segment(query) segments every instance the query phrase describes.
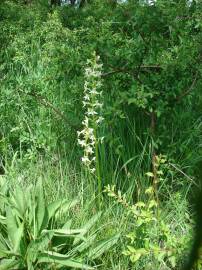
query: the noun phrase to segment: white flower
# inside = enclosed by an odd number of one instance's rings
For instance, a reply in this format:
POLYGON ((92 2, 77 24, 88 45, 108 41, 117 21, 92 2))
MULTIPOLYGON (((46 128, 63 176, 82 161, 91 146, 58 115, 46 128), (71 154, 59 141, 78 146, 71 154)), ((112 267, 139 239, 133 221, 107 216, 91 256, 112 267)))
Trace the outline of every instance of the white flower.
POLYGON ((91 154, 95 153, 94 152, 92 147, 88 145, 85 149, 86 153, 91 154))
POLYGON ((104 137, 100 137, 99 140, 102 145, 104 138, 104 137))
POLYGON ((88 100, 89 101, 90 100, 90 96, 89 95, 85 95, 84 98, 84 100, 88 100))
POLYGON ((89 110, 88 108, 87 115, 91 116, 89 115, 96 115, 99 114, 95 111, 93 110, 89 110))
POLYGON ((102 108, 103 106, 103 104, 98 102, 97 101, 94 105, 93 103, 93 107, 97 107, 98 109, 98 107, 102 108))
POLYGON ((88 157, 84 156, 86 157, 82 157, 82 159, 81 159, 84 164, 87 165, 91 163, 91 162, 88 157))
POLYGON ((101 123, 104 119, 103 117, 99 117, 96 121, 97 124, 101 123))
POLYGON ((89 122, 89 120, 86 116, 85 118, 82 122, 83 125, 87 127, 89 122))
POLYGON ((93 128, 89 128, 89 134, 92 136, 94 136, 94 129, 93 128))
POLYGON ((99 92, 95 89, 93 89, 89 91, 89 94, 94 95, 99 95, 99 92))
POLYGON ((83 101, 82 104, 83 102, 83 107, 86 107, 89 103, 90 102, 83 101))
POLYGON ((92 60, 87 60, 88 67, 85 70, 86 80, 84 84, 84 89, 83 106, 86 110, 84 119, 82 122, 83 130, 77 132, 78 136, 78 143, 83 149, 83 153, 82 162, 88 169, 92 174, 96 171, 95 167, 96 157, 95 152, 95 147, 97 147, 97 143, 102 142, 104 138, 96 138, 95 136, 96 132, 95 128, 105 119, 100 115, 103 105, 100 101, 102 96, 102 92, 100 89, 102 85, 101 80, 101 72, 102 64, 97 63, 100 57, 96 57, 92 60))
POLYGON ((78 139, 78 144, 82 146, 83 147, 85 147, 87 145, 85 140, 82 140, 78 139))
POLYGON ((79 138, 81 134, 85 134, 85 130, 81 130, 83 131, 77 131, 78 136, 79 138))

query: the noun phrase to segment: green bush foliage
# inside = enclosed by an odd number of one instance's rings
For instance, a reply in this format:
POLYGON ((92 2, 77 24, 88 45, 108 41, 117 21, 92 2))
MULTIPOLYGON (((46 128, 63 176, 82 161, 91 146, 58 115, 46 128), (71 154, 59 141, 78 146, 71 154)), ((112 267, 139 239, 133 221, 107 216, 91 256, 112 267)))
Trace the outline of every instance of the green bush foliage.
POLYGON ((43 0, 2 0, 0 5, 0 172, 2 179, 10 179, 2 189, 0 211, 0 269, 39 269, 44 267, 50 269, 70 267, 90 268, 100 263, 103 269, 123 270, 134 269, 146 269, 147 264, 156 269, 178 269, 178 263, 181 259, 182 247, 188 245, 191 236, 183 233, 193 226, 192 217, 192 208, 188 209, 187 204, 193 197, 192 189, 199 187, 197 163, 201 161, 202 129, 201 109, 202 103, 201 87, 202 63, 201 58, 202 22, 201 18, 202 4, 200 0, 158 0, 154 1, 134 0, 79 0, 75 1, 43 0), (69 203, 66 199, 65 191, 68 185, 63 183, 67 180, 69 189, 73 193, 79 194, 79 210, 74 208, 75 219, 79 229, 84 219, 92 225, 97 221, 101 228, 105 227, 106 242, 99 234, 71 229, 70 222, 60 213, 69 203), (34 185, 36 176, 48 179, 42 184, 34 185), (102 192, 105 186, 115 201, 111 200, 102 192), (106 213, 101 220, 97 207, 106 213), (173 226, 178 229, 181 240, 174 233, 173 226), (163 210, 167 209, 168 219, 164 221, 163 210), (59 194, 60 200, 53 203, 55 194, 59 194), (48 212, 52 205, 54 209, 49 217, 48 212), (27 182, 33 186, 25 188, 27 182), (116 195, 115 186, 120 192, 116 195), (126 194, 127 200, 121 194, 126 194), (106 247, 108 254, 104 253, 106 247))

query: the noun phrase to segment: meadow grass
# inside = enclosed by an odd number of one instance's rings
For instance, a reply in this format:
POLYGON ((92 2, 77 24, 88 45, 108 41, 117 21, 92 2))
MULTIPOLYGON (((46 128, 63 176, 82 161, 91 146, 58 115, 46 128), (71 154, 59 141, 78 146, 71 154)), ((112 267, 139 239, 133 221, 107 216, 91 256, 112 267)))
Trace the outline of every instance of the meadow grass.
MULTIPOLYGON (((6 164, 5 171, 5 175, 1 177, 12 190, 17 184, 24 187, 34 183, 39 179, 43 181, 46 198, 49 202, 56 199, 67 198, 70 200, 77 198, 79 202, 68 215, 73 221, 73 227, 78 227, 83 224, 94 214, 98 211, 96 204, 96 198, 92 189, 92 179, 86 178, 85 172, 70 159, 66 158, 57 153, 55 155, 43 157, 38 157, 34 160, 23 159, 23 155, 13 155, 13 160, 6 164)), ((120 233, 120 237, 117 244, 101 257, 97 261, 98 269, 125 270, 133 269, 138 270, 143 269, 147 270, 152 269, 170 269, 163 261, 159 264, 154 263, 152 256, 149 256, 144 260, 135 264, 131 264, 130 259, 122 254, 128 244, 126 235, 130 232, 133 227, 133 222, 126 212, 123 206, 104 194, 101 208, 103 213, 94 230, 98 230, 98 238, 108 237, 116 233, 120 233)), ((161 220, 170 225, 173 237, 180 238, 187 235, 187 239, 191 239, 191 233, 193 224, 188 201, 188 196, 192 183, 172 193, 166 184, 168 180, 165 177, 159 188, 159 196, 163 191, 163 199, 159 207, 161 211, 161 220)), ((149 187, 148 179, 137 166, 132 171, 130 166, 130 174, 122 171, 117 161, 117 168, 113 174, 112 184, 117 184, 119 190, 120 186, 118 183, 122 183, 128 201, 134 203, 138 200, 146 200, 142 195, 144 189, 149 187), (131 185, 126 184, 129 178, 131 185), (135 190, 140 192, 134 196, 135 190)), ((156 228, 151 228, 150 234, 151 238, 158 233, 156 228)), ((111 171, 108 175, 106 170, 105 175, 106 179, 111 178, 111 171)), ((140 154, 140 160, 137 160, 136 164, 141 164, 143 159, 140 154)), ((190 247, 187 245, 184 252, 190 247)), ((144 155, 144 146, 142 155, 144 155)), ((124 163, 122 167, 127 166, 124 163)), ((128 164, 131 164, 129 159, 128 164)))

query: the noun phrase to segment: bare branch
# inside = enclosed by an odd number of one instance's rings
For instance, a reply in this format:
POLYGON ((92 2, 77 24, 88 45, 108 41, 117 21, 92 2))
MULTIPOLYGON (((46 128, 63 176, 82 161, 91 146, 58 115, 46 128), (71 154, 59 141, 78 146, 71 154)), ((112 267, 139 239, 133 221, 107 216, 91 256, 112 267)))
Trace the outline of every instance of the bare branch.
POLYGON ((118 73, 126 73, 134 75, 134 73, 138 71, 138 70, 142 71, 140 70, 153 70, 158 71, 164 69, 159 65, 142 65, 140 66, 138 68, 138 66, 133 69, 128 69, 124 68, 114 69, 113 70, 106 73, 104 73, 100 76, 105 77, 118 73))
MULTIPOLYGON (((61 111, 56 107, 49 101, 44 97, 41 95, 40 95, 33 91, 33 92, 26 93, 26 94, 35 98, 39 102, 46 107, 49 107, 58 117, 59 115, 59 118, 63 119, 69 126, 75 129, 76 129, 76 125, 72 123, 70 123, 69 119, 65 116, 63 112, 61 111)), ((19 92, 25 94, 21 89, 18 89, 19 92)))
POLYGON ((176 102, 178 103, 186 96, 191 92, 192 92, 193 89, 197 81, 198 77, 198 71, 195 75, 194 79, 190 87, 186 90, 179 96, 176 98, 176 102))

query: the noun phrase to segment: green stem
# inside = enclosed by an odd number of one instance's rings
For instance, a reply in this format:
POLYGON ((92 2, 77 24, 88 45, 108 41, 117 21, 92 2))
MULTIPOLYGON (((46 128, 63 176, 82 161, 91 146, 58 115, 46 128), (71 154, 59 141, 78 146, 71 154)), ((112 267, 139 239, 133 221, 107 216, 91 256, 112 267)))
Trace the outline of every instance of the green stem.
POLYGON ((97 182, 98 186, 97 184, 98 202, 100 208, 101 205, 101 199, 102 187, 102 183, 100 170, 100 166, 99 149, 99 145, 97 139, 97 132, 95 127, 94 129, 95 143, 95 147, 96 163, 96 170, 97 182))

